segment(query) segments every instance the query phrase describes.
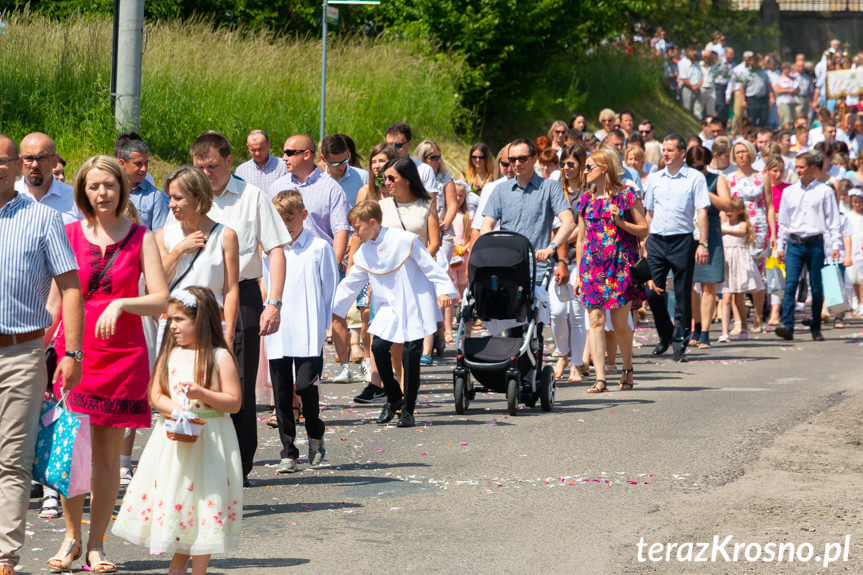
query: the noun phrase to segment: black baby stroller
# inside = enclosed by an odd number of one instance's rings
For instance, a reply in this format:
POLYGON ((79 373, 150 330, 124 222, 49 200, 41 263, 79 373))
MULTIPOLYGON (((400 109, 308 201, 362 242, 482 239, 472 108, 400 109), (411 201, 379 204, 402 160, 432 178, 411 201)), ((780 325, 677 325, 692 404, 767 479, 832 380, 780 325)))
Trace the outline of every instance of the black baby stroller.
MULTIPOLYGON (((477 392, 506 393, 508 414, 516 415, 519 401, 533 408, 539 398, 543 410, 550 411, 554 405, 555 383, 552 366, 542 366, 541 327, 537 322, 538 308, 535 298, 535 281, 533 271, 536 264, 534 250, 527 238, 517 233, 498 231, 479 236, 471 252, 468 270, 468 289, 464 296, 458 329, 456 366, 453 372, 455 406, 457 413, 463 414, 477 392), (509 331, 511 335, 522 334, 516 337, 492 336, 470 338, 465 332, 465 323, 479 319, 483 321, 496 320, 516 320, 524 326, 509 331), (476 379, 477 385, 473 383, 471 376, 476 379)), ((542 278, 542 285, 547 288, 550 276, 551 263, 542 278)))

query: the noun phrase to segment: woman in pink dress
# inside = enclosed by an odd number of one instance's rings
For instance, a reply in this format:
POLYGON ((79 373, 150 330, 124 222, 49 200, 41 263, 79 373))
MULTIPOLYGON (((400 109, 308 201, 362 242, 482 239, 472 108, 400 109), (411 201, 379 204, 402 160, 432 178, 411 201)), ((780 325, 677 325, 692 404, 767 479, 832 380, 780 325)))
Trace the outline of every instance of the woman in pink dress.
MULTIPOLYGON (((161 314, 166 306, 168 290, 156 242, 151 232, 123 217, 130 193, 124 170, 114 158, 101 155, 87 160, 78 171, 74 184, 75 202, 86 219, 66 226, 66 231, 77 260, 85 308, 83 375, 80 384, 67 396, 66 403, 70 410, 90 416, 93 462, 88 543, 85 561, 93 573, 112 573, 117 569, 103 554, 103 540, 119 491, 120 452, 125 429, 150 427, 151 412, 147 397, 149 374, 148 354, 140 316, 161 314), (148 295, 139 296, 139 278, 143 272, 148 295)), ((47 564, 54 570, 68 569, 82 551, 81 528, 85 495, 63 500, 66 534, 60 550, 47 564)), ((66 352, 62 322, 55 343, 60 358, 66 352)), ((55 394, 60 397, 61 389, 59 381, 55 386, 55 394)))

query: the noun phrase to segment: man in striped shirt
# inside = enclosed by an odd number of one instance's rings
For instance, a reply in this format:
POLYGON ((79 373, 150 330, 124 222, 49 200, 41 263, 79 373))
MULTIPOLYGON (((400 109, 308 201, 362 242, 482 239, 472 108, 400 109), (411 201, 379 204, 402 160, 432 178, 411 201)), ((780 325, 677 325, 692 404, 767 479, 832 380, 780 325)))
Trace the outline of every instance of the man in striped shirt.
POLYGON ((252 130, 247 137, 246 143, 251 159, 237 167, 234 174, 248 183, 266 192, 276 180, 289 173, 283 161, 270 154, 271 144, 267 133, 262 130, 252 130))
POLYGON ((46 300, 53 279, 61 292, 63 318, 68 350, 52 376, 55 381, 61 377, 63 389, 73 389, 81 377, 83 318, 83 302, 75 258, 67 239, 60 213, 15 191, 15 179, 24 167, 15 142, 7 136, 0 134, 0 277, 0 510, 0 575, 13 575, 25 537, 25 523, 41 400, 48 384, 43 343, 45 328, 51 324, 51 315, 46 309, 46 300))

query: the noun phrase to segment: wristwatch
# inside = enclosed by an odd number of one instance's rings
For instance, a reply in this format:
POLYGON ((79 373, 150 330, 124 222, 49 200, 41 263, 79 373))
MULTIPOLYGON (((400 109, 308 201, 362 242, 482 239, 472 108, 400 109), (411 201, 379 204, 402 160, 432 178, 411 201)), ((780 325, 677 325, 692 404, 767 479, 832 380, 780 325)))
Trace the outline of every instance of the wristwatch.
POLYGON ((68 350, 64 353, 65 357, 70 357, 74 359, 78 363, 82 363, 84 356, 83 350, 76 350, 72 351, 68 350))
POLYGON ((558 245, 553 241, 549 244, 548 249, 549 247, 552 251, 556 251, 558 247, 558 245))
POLYGON ((267 300, 265 305, 270 305, 274 306, 277 310, 281 310, 282 306, 282 302, 279 300, 267 300))
POLYGON ((708 244, 704 242, 699 242, 699 246, 702 246, 706 248, 709 248, 708 244))

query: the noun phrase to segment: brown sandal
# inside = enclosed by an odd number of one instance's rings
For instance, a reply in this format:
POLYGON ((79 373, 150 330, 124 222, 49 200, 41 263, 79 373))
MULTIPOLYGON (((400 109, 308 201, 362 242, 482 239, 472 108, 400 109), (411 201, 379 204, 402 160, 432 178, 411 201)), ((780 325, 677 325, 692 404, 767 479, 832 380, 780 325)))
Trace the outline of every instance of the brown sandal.
POLYGON ((634 371, 631 367, 630 369, 622 369, 621 373, 621 377, 619 386, 619 390, 631 390, 634 385, 634 371), (633 377, 633 381, 627 381, 631 378, 629 377, 633 377))
POLYGON ((586 393, 601 393, 606 392, 607 388, 604 380, 596 380, 596 382, 590 387, 586 389, 586 393))

